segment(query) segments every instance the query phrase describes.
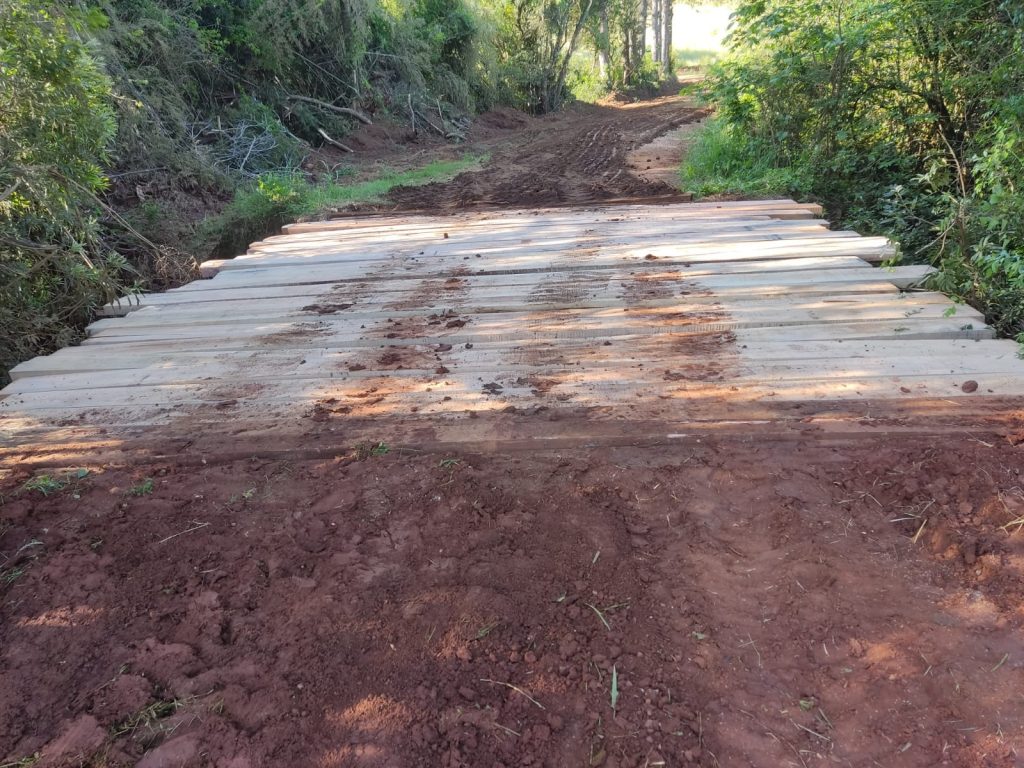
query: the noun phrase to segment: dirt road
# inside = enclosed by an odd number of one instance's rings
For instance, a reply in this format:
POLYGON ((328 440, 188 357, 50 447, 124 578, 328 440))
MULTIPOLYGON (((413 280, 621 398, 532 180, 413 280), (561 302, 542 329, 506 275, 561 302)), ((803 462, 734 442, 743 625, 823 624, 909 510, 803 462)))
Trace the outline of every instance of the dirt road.
POLYGON ((680 126, 701 119, 707 112, 673 96, 650 102, 612 106, 579 105, 566 112, 539 119, 527 119, 517 113, 504 111, 486 114, 478 124, 476 146, 490 154, 490 162, 480 171, 464 173, 452 182, 395 190, 389 198, 403 208, 443 211, 483 206, 525 207, 556 204, 584 204, 613 199, 677 196, 679 190, 659 181, 650 181, 636 174, 626 163, 627 153, 680 126))
MULTIPOLYGON (((770 429, 693 432, 656 445, 643 434, 539 449, 400 451, 376 441, 325 458, 317 443, 344 441, 345 420, 320 422, 305 446, 281 446, 289 455, 228 459, 246 448, 230 438, 198 451, 186 440, 159 457, 99 464, 82 455, 43 481, 25 466, 3 466, 0 486, 0 765, 256 768, 266 766, 801 766, 1017 766, 1024 743, 1024 615, 1024 460, 1010 404, 1000 425, 962 427, 951 416, 941 436, 875 437, 879 424, 900 426, 900 412, 865 417, 840 435, 793 420, 770 429)), ((676 100, 625 109, 587 108, 541 120, 490 114, 476 141, 491 149, 491 165, 448 184, 395 193, 405 207, 582 202, 671 192, 626 167, 625 152, 694 117, 692 108, 676 100)), ((536 430, 590 417, 537 409, 491 416, 498 427, 530 419, 536 430)))

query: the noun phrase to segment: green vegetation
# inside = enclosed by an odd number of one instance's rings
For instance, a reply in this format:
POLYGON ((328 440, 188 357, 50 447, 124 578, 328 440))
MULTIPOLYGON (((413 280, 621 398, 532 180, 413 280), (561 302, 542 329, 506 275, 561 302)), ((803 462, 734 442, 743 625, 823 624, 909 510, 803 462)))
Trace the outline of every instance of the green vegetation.
POLYGON ((153 702, 114 725, 109 730, 111 737, 116 738, 123 736, 129 736, 144 741, 154 741, 164 733, 161 721, 195 702, 194 696, 182 699, 166 700, 158 700, 153 702))
POLYGON ((900 243, 903 260, 932 263, 941 269, 935 286, 980 308, 1003 334, 1024 333, 1024 62, 1024 7, 1008 0, 744 0, 738 4, 727 57, 715 67, 706 91, 720 111, 697 142, 683 174, 687 183, 702 194, 729 192, 757 195, 791 194, 824 202, 830 219, 864 231, 888 234, 900 243))
POLYGON ((205 231, 211 242, 216 242, 215 252, 231 256, 291 221, 353 203, 380 201, 393 187, 412 186, 451 178, 486 161, 486 157, 467 155, 460 159, 447 161, 436 161, 409 171, 382 171, 380 175, 366 181, 345 183, 346 172, 335 173, 333 178, 311 182, 301 172, 271 173, 263 175, 253 184, 238 191, 234 199, 221 214, 207 221, 205 231))
POLYGON ((154 489, 154 480, 151 478, 145 478, 144 480, 129 489, 129 494, 135 496, 143 496, 151 494, 154 489))
POLYGON ((695 68, 706 68, 715 63, 721 58, 722 54, 721 50, 710 48, 686 48, 684 49, 675 49, 673 53, 673 60, 676 65, 680 67, 695 68))
MULTIPOLYGON (((10 557, 0 552, 0 587, 4 588, 9 587, 25 575, 27 566, 40 556, 43 545, 41 541, 34 539, 28 541, 20 547, 10 557)), ((0 535, 6 532, 5 528, 0 528, 0 535)))
POLYGON ((67 484, 67 482, 48 475, 44 474, 35 477, 26 482, 23 487, 24 491, 37 492, 45 496, 62 490, 67 484))
POLYGON ((329 152, 345 149, 343 138, 367 123, 390 120, 447 141, 461 142, 472 114, 503 104, 536 114, 559 108, 575 90, 597 94, 608 87, 652 90, 671 69, 672 3, 664 0, 183 0, 0 0, 0 385, 16 362, 76 341, 98 306, 127 291, 170 287, 194 277, 196 263, 212 255, 229 256, 290 218, 348 202, 377 199, 395 184, 413 183, 455 172, 462 166, 441 164, 349 185, 338 165, 330 169, 329 152))
POLYGON ((47 474, 38 475, 27 481, 22 487, 23 491, 40 493, 45 496, 69 488, 74 498, 79 498, 82 484, 90 474, 89 470, 81 468, 71 472, 67 473, 62 477, 57 477, 47 474))
POLYGON ((389 445, 381 441, 376 443, 369 442, 356 445, 354 453, 358 461, 364 461, 370 458, 381 457, 387 455, 391 450, 389 445))
POLYGON ((770 198, 784 193, 802 196, 806 194, 805 183, 798 175, 801 169, 790 166, 778 166, 770 155, 757 153, 754 142, 722 118, 711 118, 702 128, 687 151, 687 158, 682 173, 685 188, 699 196, 723 194, 735 194, 755 198, 770 198))
POLYGON ((115 128, 108 100, 110 84, 86 45, 77 38, 72 21, 22 0, 0 0, 0 371, 38 350, 64 344, 74 339, 74 329, 88 319, 91 308, 111 296, 123 261, 101 242, 97 225, 98 195, 106 184, 100 166, 115 128))

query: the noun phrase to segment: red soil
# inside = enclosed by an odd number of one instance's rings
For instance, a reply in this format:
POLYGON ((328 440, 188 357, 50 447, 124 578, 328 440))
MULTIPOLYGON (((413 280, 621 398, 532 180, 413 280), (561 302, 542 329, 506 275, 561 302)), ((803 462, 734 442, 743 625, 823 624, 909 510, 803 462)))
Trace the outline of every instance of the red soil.
POLYGON ((916 442, 825 446, 816 438, 762 443, 705 440, 663 449, 613 448, 519 455, 372 454, 326 461, 262 461, 98 467, 51 497, 18 488, 28 473, 9 476, 0 509, 4 566, 0 669, 0 753, 7 762, 42 752, 41 765, 240 766, 795 765, 1016 766, 1024 719, 1020 600, 1024 539, 1008 522, 1022 515, 1020 449, 974 443, 926 448, 916 442), (148 476, 154 480, 152 494, 130 493, 148 476), (613 672, 619 697, 611 708, 613 672))

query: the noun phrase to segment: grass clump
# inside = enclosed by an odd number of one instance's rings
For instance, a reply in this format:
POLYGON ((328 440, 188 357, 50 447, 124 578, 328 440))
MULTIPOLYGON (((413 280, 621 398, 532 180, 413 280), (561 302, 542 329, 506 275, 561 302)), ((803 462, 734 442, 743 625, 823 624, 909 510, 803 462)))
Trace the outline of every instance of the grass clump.
POLYGON ((34 765, 42 758, 42 752, 37 752, 33 754, 13 761, 0 764, 0 768, 29 768, 34 765))
POLYGON ((698 197, 717 195, 741 195, 746 197, 767 198, 801 193, 806 185, 798 170, 792 167, 780 167, 773 163, 773 156, 758 146, 757 142, 742 134, 722 119, 713 118, 704 125, 688 150, 681 172, 684 188, 698 197))
POLYGON ((155 740, 162 735, 160 725, 160 721, 174 714, 180 709, 192 703, 191 699, 159 700, 155 701, 111 727, 110 734, 114 739, 127 735, 148 743, 155 740))
POLYGON ((148 495, 152 493, 154 489, 154 482, 152 478, 146 478, 129 489, 129 494, 138 497, 148 495))
POLYGON ((80 498, 81 484, 90 474, 89 469, 80 468, 61 477, 57 477, 47 474, 37 475, 29 480, 22 486, 22 490, 28 492, 38 492, 45 496, 70 488, 74 498, 80 498))
POLYGON ((358 461, 363 461, 372 458, 382 457, 390 453, 391 447, 385 442, 367 442, 358 444, 355 448, 355 455, 358 461))
POLYGON ((38 492, 45 496, 62 490, 67 484, 67 482, 46 474, 43 474, 30 479, 24 484, 23 489, 30 492, 38 492))
POLYGON ((312 217, 329 210, 356 203, 380 202, 394 187, 413 186, 449 179, 486 161, 486 156, 466 155, 459 159, 435 161, 419 168, 403 171, 385 170, 375 178, 359 181, 347 180, 352 171, 338 171, 329 179, 315 184, 300 173, 275 173, 262 175, 250 186, 241 190, 223 213, 207 222, 206 228, 212 239, 218 242, 215 253, 222 257, 232 256, 240 252, 251 243, 302 217, 312 217))

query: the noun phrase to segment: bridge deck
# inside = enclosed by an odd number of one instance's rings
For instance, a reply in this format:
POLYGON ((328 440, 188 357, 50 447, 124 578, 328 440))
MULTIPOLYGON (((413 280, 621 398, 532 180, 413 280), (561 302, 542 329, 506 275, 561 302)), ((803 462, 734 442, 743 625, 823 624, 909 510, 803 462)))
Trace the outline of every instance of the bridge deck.
POLYGON ((950 429, 1012 423, 1024 385, 1024 365, 1012 341, 997 340, 979 312, 919 287, 930 270, 919 267, 877 268, 893 251, 885 240, 829 230, 816 207, 785 200, 466 214, 454 217, 393 216, 293 225, 236 259, 203 264, 204 279, 162 294, 148 294, 106 306, 83 344, 18 365, 0 400, 0 452, 23 457, 176 439, 180 445, 231 446, 240 452, 351 444, 367 439, 406 444, 471 441, 488 444, 535 439, 618 439, 770 425, 883 422, 887 428, 950 429))

